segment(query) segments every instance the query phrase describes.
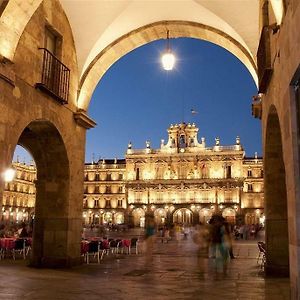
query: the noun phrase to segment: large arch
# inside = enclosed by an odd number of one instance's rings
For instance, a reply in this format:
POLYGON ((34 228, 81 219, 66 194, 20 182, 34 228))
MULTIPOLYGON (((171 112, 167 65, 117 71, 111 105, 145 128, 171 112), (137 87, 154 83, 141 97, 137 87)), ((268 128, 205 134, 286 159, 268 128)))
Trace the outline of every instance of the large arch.
POLYGON ((93 60, 86 69, 80 80, 79 89, 78 100, 77 104, 79 109, 87 110, 94 90, 99 81, 108 69, 119 59, 131 51, 143 45, 153 41, 166 38, 166 31, 169 30, 173 38, 186 37, 199 39, 211 42, 222 47, 230 52, 238 58, 246 66, 257 85, 257 72, 256 63, 254 59, 247 49, 239 42, 221 30, 210 26, 198 23, 186 21, 159 21, 139 28, 128 33, 119 38, 102 50, 93 60))
MULTIPOLYGON (((257 49, 259 34, 259 3, 251 0, 245 0, 243 4, 233 1, 228 1, 226 7, 205 1, 187 1, 182 10, 182 4, 175 1, 170 2, 150 1, 141 5, 136 1, 112 2, 108 4, 101 2, 88 1, 88 5, 79 2, 74 5, 66 0, 60 0, 59 2, 68 18, 77 50, 78 70, 81 75, 77 103, 78 109, 87 110, 91 96, 98 82, 111 65, 120 58, 136 48, 152 41, 166 38, 166 31, 169 30, 172 38, 183 37, 188 37, 206 40, 216 44, 226 49, 234 55, 246 66, 256 83, 257 79, 255 55, 257 49), (103 11, 107 16, 100 19, 96 11, 103 11), (244 17, 251 17, 253 25, 246 22, 244 17), (231 18, 233 9, 236 13, 237 18, 231 18), (90 35, 84 34, 89 29, 90 35)), ((7 59, 13 61, 20 38, 33 15, 43 1, 39 0, 26 1, 16 0, 10 0, 1 14, 0 31, 6 34, 0 35, 0 60, 6 61, 7 59)), ((48 2, 46 7, 51 10, 52 2, 48 2)))
MULTIPOLYGON (((19 40, 26 26, 33 15, 43 0, 34 0, 30 1, 16 0, 8 1, 8 3, 2 3, 6 7, 4 8, 2 14, 0 10, 0 14, 1 19, 0 26, 0 61, 2 56, 11 61, 13 60, 19 40)), ((0 2, 0 7, 1 9, 1 0, 0 2)))
POLYGON ((32 155, 36 163, 37 171, 35 216, 33 228, 33 248, 31 260, 31 265, 38 267, 60 267, 74 264, 76 259, 79 260, 79 254, 71 248, 70 233, 69 229, 71 222, 69 214, 70 198, 69 192, 70 190, 70 170, 69 161, 65 145, 61 135, 54 125, 48 121, 44 120, 36 120, 29 123, 21 134, 18 143, 29 151, 32 155))
POLYGON ((265 200, 266 228, 266 245, 267 249, 266 266, 266 273, 270 275, 280 275, 289 276, 289 239, 288 224, 287 201, 286 179, 284 159, 283 158, 283 149, 281 128, 277 111, 273 104, 268 111, 267 123, 265 135, 264 160, 264 178, 265 200))

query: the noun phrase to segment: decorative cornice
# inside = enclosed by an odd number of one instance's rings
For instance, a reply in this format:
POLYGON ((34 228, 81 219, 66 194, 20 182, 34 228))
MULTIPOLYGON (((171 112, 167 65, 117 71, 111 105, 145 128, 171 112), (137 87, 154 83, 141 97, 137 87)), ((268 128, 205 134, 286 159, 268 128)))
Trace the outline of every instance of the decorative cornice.
POLYGON ((77 124, 85 128, 85 129, 89 129, 93 128, 98 124, 86 114, 86 111, 79 109, 78 111, 74 113, 74 118, 77 124))

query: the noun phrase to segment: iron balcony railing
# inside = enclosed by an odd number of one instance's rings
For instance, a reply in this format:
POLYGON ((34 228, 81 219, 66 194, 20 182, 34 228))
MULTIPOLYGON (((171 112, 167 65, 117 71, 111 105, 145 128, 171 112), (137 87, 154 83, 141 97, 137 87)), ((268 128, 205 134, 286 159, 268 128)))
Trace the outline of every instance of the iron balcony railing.
POLYGON ((44 48, 38 48, 43 51, 43 58, 42 71, 41 82, 36 84, 36 87, 42 90, 63 104, 68 103, 69 85, 70 75, 70 69, 54 56, 51 52, 44 48))

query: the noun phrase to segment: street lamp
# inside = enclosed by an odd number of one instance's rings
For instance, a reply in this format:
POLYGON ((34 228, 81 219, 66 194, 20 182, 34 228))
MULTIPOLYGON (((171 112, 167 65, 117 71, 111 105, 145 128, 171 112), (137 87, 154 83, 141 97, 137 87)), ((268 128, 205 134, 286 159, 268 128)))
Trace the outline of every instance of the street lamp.
POLYGON ((174 54, 172 52, 170 46, 169 34, 169 30, 167 30, 167 44, 166 49, 164 53, 161 58, 162 65, 164 70, 168 71, 172 70, 175 64, 176 59, 174 54))
POLYGON ((11 168, 8 168, 8 169, 4 171, 3 176, 5 182, 9 182, 13 181, 16 173, 15 169, 11 168))

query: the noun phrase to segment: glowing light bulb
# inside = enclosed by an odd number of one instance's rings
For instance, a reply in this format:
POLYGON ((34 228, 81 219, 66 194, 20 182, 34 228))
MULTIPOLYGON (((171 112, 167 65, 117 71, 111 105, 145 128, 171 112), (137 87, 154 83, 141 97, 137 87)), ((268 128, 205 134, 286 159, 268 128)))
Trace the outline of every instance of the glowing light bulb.
POLYGON ((173 69, 175 64, 176 59, 174 54, 169 50, 163 54, 161 59, 162 63, 163 69, 168 71, 173 69))
POLYGON ((6 170, 3 174, 4 180, 5 182, 9 182, 13 181, 14 177, 15 177, 16 171, 14 169, 10 168, 6 170))

